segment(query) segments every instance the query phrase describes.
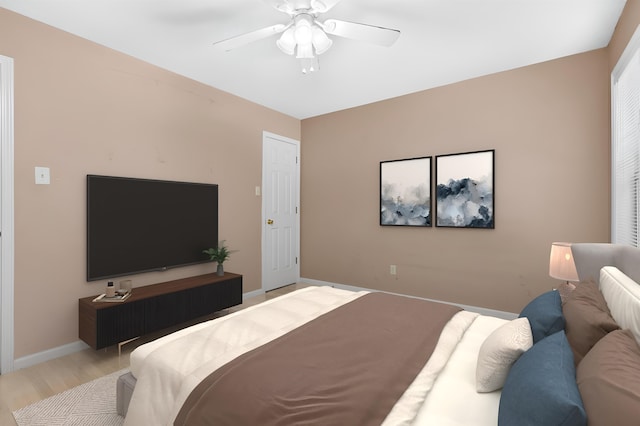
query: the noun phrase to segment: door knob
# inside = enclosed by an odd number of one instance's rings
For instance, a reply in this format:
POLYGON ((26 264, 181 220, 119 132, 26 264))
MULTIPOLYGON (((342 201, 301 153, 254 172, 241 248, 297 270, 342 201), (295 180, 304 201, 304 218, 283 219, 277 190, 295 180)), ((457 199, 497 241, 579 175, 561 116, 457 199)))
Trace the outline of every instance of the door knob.
POLYGON ((271 225, 275 222, 271 219, 268 219, 267 222, 267 224, 271 225))

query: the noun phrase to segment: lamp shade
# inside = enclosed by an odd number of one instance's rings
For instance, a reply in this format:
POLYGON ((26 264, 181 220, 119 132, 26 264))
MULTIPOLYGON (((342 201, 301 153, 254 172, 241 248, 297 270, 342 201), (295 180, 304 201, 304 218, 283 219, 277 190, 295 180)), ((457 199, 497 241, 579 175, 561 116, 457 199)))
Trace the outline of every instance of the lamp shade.
POLYGON ((316 52, 319 55, 327 51, 331 47, 333 42, 328 37, 324 31, 319 27, 314 25, 312 28, 313 41, 312 42, 316 52))
POLYGON ((571 249, 571 244, 562 242, 554 242, 551 247, 549 267, 549 275, 552 277, 560 280, 577 282, 579 280, 571 249))
POLYGON ((276 42, 276 44, 280 50, 289 55, 294 55, 296 46, 295 33, 295 28, 293 27, 288 28, 276 42))

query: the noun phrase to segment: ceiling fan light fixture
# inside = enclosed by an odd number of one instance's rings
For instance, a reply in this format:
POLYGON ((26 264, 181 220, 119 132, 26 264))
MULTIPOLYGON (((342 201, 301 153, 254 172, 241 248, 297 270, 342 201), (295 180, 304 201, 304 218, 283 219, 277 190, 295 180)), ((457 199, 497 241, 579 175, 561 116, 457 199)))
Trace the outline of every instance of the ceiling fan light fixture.
POLYGON ((276 44, 281 51, 289 55, 294 55, 296 46, 297 45, 295 37, 295 27, 291 27, 286 30, 276 42, 276 44))
POLYGON ((284 53, 295 57, 301 61, 303 74, 319 70, 317 56, 324 53, 331 48, 333 41, 329 36, 343 37, 372 43, 388 47, 394 44, 400 35, 400 31, 395 29, 335 19, 318 20, 319 15, 328 11, 337 5, 341 0, 263 0, 268 4, 289 16, 288 24, 277 24, 219 41, 213 44, 227 51, 276 34, 281 34, 275 42, 279 49, 284 53))
POLYGON ((315 49, 316 54, 320 55, 327 51, 331 47, 333 42, 327 35, 320 27, 314 25, 312 28, 312 42, 315 49))
POLYGON ((311 18, 307 15, 303 15, 296 16, 295 29, 295 39, 298 44, 310 44, 312 41, 312 25, 311 18))
POLYGON ((304 44, 298 43, 297 52, 296 58, 301 59, 310 59, 314 58, 313 50, 313 46, 311 42, 304 44))

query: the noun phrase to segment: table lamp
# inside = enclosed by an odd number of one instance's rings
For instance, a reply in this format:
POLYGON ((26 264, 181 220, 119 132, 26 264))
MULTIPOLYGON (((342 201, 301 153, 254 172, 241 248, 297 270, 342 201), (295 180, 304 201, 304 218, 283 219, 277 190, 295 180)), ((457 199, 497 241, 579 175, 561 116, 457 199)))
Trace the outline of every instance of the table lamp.
POLYGON ((571 282, 577 282, 579 280, 571 249, 571 243, 561 242, 553 242, 551 247, 549 267, 549 275, 556 279, 562 280, 565 282, 557 288, 562 294, 566 294, 575 289, 575 285, 571 282))

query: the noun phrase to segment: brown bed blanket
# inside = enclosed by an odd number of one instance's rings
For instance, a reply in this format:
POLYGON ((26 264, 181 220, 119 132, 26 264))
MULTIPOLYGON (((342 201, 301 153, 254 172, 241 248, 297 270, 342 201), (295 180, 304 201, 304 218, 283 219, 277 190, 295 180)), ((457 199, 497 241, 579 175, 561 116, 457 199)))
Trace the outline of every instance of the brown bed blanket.
POLYGON ((428 360, 436 345, 443 327, 460 308, 449 305, 382 293, 369 293, 321 316, 271 342, 242 355, 215 371, 196 387, 183 406, 174 424, 179 426, 222 425, 244 426, 265 425, 379 425, 428 360))

